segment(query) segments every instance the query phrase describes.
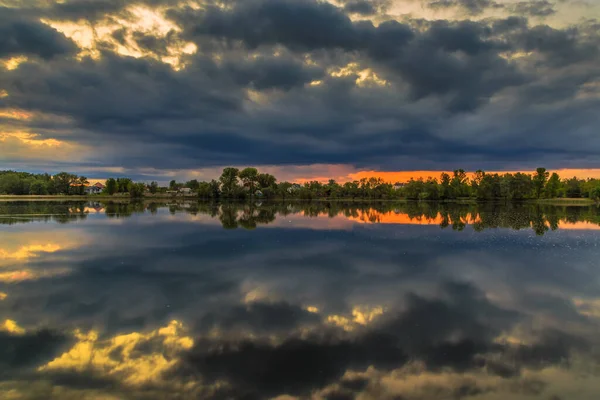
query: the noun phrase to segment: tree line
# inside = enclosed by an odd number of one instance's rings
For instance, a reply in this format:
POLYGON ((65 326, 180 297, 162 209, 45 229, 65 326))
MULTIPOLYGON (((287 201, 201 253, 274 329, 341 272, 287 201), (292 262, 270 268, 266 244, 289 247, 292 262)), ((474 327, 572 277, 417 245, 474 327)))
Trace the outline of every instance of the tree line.
MULTIPOLYGON (((171 181, 168 186, 161 186, 155 181, 148 183, 134 182, 128 178, 108 178, 102 194, 111 196, 117 194, 138 197, 181 192, 186 187, 188 194, 193 194, 202 199, 213 200, 244 200, 250 198, 279 199, 350 199, 377 200, 400 199, 440 201, 461 199, 494 200, 514 200, 566 198, 588 198, 600 201, 600 180, 571 178, 563 179, 556 173, 551 173, 544 168, 538 168, 533 174, 519 173, 487 173, 481 170, 476 171, 470 179, 463 169, 454 170, 452 174, 444 173, 439 178, 412 179, 408 182, 392 184, 376 177, 340 183, 332 179, 327 182, 312 181, 301 184, 284 181, 280 182, 271 174, 261 173, 255 168, 240 169, 227 166, 217 180, 199 181, 195 179, 185 182, 171 181)), ((83 195, 89 182, 86 177, 62 172, 55 175, 8 171, 0 171, 0 194, 25 195, 83 195)))

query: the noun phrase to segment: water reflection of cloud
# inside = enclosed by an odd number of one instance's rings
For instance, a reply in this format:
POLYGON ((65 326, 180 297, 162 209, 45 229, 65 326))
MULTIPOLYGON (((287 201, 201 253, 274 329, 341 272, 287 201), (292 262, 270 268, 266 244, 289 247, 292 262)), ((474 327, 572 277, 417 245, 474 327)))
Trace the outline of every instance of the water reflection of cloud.
MULTIPOLYGON (((225 398, 291 398, 422 399, 471 398, 479 400, 519 399, 592 398, 598 393, 597 377, 600 323, 596 241, 594 234, 558 230, 539 238, 532 230, 515 231, 502 229, 455 231, 407 224, 354 224, 350 230, 277 227, 278 219, 257 230, 223 230, 219 220, 203 214, 210 222, 189 221, 190 213, 160 214, 121 218, 119 227, 103 224, 102 213, 79 224, 28 226, 24 233, 4 230, 2 243, 10 243, 11 255, 22 244, 40 245, 46 242, 25 241, 28 234, 53 239, 55 234, 75 239, 56 252, 40 252, 28 259, 26 267, 35 271, 69 269, 69 274, 16 282, 2 290, 9 294, 0 303, 1 321, 10 320, 23 331, 1 333, 15 348, 37 337, 36 327, 51 326, 61 329, 59 345, 48 346, 47 357, 35 358, 20 370, 0 352, 0 364, 9 375, 0 384, 0 390, 16 390, 23 398, 39 387, 54 388, 54 398, 208 399, 225 398)), ((298 220, 318 223, 327 216, 312 218, 297 214, 298 220)))

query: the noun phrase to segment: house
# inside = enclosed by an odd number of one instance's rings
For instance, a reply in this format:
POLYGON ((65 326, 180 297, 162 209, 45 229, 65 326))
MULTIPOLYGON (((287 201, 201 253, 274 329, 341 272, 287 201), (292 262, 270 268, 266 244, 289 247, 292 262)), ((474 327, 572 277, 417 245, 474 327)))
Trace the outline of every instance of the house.
POLYGON ((396 190, 399 190, 405 186, 407 184, 398 182, 396 183, 395 183, 393 187, 395 191, 396 190))
POLYGON ((293 193, 301 189, 303 187, 295 182, 292 186, 287 189, 288 193, 292 194, 293 193))
POLYGON ((85 191, 86 194, 98 194, 102 192, 103 191, 105 187, 102 183, 98 182, 94 183, 96 184, 90 186, 86 186, 85 191))
POLYGON ((185 196, 188 196, 193 194, 193 192, 191 188, 189 188, 183 187, 185 188, 181 188, 178 190, 178 194, 181 194, 185 196))

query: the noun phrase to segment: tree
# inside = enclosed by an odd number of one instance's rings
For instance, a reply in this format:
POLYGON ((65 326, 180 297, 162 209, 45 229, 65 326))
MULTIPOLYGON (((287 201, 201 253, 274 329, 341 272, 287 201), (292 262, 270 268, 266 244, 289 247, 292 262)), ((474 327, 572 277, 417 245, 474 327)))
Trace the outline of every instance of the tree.
POLYGON ((77 177, 76 175, 70 174, 66 172, 61 172, 53 176, 53 180, 55 181, 55 186, 58 193, 63 194, 69 194, 70 192, 71 185, 76 181, 77 177))
POLYGON ((559 175, 556 173, 552 173, 549 180, 547 181, 544 192, 546 197, 549 198, 554 198, 559 197, 559 193, 561 188, 561 183, 559 175))
POLYGON ((468 180, 466 173, 463 169, 458 169, 453 172, 453 176, 450 185, 452 189, 452 193, 454 198, 465 197, 469 195, 469 189, 467 184, 468 180))
POLYGON ((33 181, 31 185, 30 186, 30 194, 35 195, 44 195, 48 194, 48 192, 46 184, 44 181, 38 179, 38 180, 33 181))
POLYGON ((177 184, 176 180, 171 180, 169 184, 169 189, 172 190, 176 190, 177 186, 177 184))
POLYGON ((536 172, 532 180, 534 189, 535 196, 538 200, 540 198, 545 186, 546 182, 548 178, 549 174, 545 168, 536 168, 536 172))
POLYGON ((84 176, 80 176, 77 180, 77 182, 79 190, 79 194, 83 194, 85 193, 85 189, 89 184, 88 178, 84 176))
POLYGON ((111 195, 111 196, 118 191, 117 183, 115 179, 114 178, 110 178, 106 180, 105 192, 111 195))
POLYGON ((448 199, 452 198, 452 190, 450 186, 451 179, 449 174, 446 173, 442 173, 440 179, 440 198, 443 199, 448 199))
POLYGON ((138 198, 143 197, 146 185, 143 183, 136 183, 130 182, 128 187, 128 191, 130 195, 130 197, 134 198, 138 198))
POLYGON ((156 181, 152 181, 148 187, 149 190, 151 194, 156 194, 158 191, 158 183, 156 181))
POLYGON ((598 185, 592 189, 591 190, 589 193, 589 197, 593 200, 597 202, 600 201, 600 185, 598 185))
POLYGON ((255 194, 255 187, 258 182, 258 170, 255 168, 244 168, 239 174, 239 178, 242 180, 243 186, 248 188, 251 194, 255 194))
POLYGON ((190 188, 194 191, 196 191, 198 190, 200 185, 198 181, 199 180, 194 179, 189 181, 183 186, 190 188))
POLYGON ((130 184, 134 182, 129 178, 117 178, 116 182, 117 184, 117 192, 121 193, 125 193, 129 191, 130 184))
POLYGON ((565 187, 566 197, 571 198, 578 198, 582 197, 582 190, 581 186, 582 182, 580 181, 575 177, 572 178, 565 181, 565 187))
POLYGON ((258 185, 261 189, 270 188, 275 188, 276 186, 277 179, 273 175, 266 173, 262 173, 258 175, 257 179, 258 185))
POLYGON ((233 197, 237 194, 238 188, 238 181, 239 171, 237 168, 229 167, 224 169, 219 179, 221 183, 221 192, 224 197, 233 197))

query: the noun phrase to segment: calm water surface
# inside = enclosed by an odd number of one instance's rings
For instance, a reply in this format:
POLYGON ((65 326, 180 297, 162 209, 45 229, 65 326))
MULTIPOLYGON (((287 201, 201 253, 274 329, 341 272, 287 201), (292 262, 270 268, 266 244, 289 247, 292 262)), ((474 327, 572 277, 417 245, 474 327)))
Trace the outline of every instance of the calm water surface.
POLYGON ((0 202, 0 399, 358 399, 536 399, 551 400, 600 399, 600 211, 597 207, 473 206, 414 204, 329 205, 324 203, 260 205, 52 203, 46 202, 0 202))

